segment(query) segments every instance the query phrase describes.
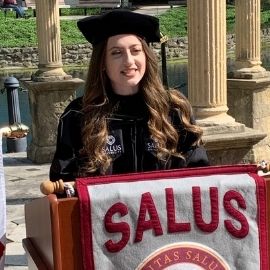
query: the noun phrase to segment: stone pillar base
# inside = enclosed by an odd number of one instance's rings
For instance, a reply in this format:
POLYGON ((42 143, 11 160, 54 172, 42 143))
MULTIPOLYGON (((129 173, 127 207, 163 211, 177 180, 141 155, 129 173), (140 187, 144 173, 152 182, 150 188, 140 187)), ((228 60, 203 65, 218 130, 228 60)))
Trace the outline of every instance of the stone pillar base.
POLYGON ((235 79, 258 79, 268 77, 270 76, 270 72, 261 67, 255 67, 253 68, 242 68, 238 70, 235 70, 231 72, 228 74, 228 78, 235 79))
POLYGON ((32 139, 27 149, 27 158, 28 158, 35 163, 47 163, 51 162, 55 151, 56 140, 57 136, 57 129, 59 118, 68 104, 75 98, 75 92, 78 87, 83 84, 83 80, 76 78, 75 79, 46 82, 24 81, 21 82, 24 87, 29 90, 29 95, 30 109, 32 120, 30 132, 32 139))
POLYGON ((236 122, 236 123, 229 125, 222 125, 218 124, 203 128, 204 132, 203 140, 205 144, 207 151, 209 159, 211 165, 230 165, 242 163, 256 163, 252 150, 253 146, 263 139, 266 135, 265 133, 252 129, 245 127, 245 125, 236 122))
POLYGON ((228 113, 234 117, 236 121, 240 122, 246 125, 247 127, 255 129, 260 131, 266 133, 267 136, 252 148, 253 155, 256 162, 263 160, 270 160, 270 114, 270 76, 260 78, 247 80, 248 79, 228 79, 228 105, 229 109, 228 113))
POLYGON ((35 143, 31 142, 31 143, 27 148, 27 158, 34 162, 34 163, 38 164, 51 163, 52 160, 54 155, 55 150, 55 146, 43 146, 35 145, 35 143))
POLYGON ((32 76, 32 80, 38 82, 46 82, 66 80, 71 80, 72 78, 72 76, 65 73, 63 69, 57 65, 54 67, 53 68, 52 65, 49 67, 42 67, 42 69, 39 65, 39 70, 34 74, 32 76))
POLYGON ((220 114, 210 116, 203 118, 202 118, 195 113, 196 117, 197 117, 196 120, 197 124, 201 126, 202 127, 208 127, 214 125, 215 127, 216 123, 218 123, 226 126, 227 125, 231 125, 229 124, 235 123, 235 119, 226 113, 225 112, 220 114))

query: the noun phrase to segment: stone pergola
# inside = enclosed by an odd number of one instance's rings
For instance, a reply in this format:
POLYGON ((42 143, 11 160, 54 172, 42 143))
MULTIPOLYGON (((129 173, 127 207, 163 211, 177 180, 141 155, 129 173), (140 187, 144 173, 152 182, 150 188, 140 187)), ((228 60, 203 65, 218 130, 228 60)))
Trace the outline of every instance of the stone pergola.
MULTIPOLYGON (((257 80, 262 79, 265 87, 263 91, 267 91, 267 87, 270 82, 269 74, 261 67, 260 54, 260 0, 236 0, 236 62, 233 77, 227 85, 226 40, 226 1, 206 0, 201 1, 193 0, 188 0, 188 32, 189 46, 188 69, 188 95, 194 109, 195 114, 199 124, 204 128, 204 139, 210 160, 212 164, 232 164, 244 162, 256 162, 262 159, 267 159, 265 150, 268 137, 265 138, 267 130, 259 124, 256 125, 248 123, 240 115, 247 115, 252 118, 252 122, 256 122, 255 114, 247 104, 239 109, 237 101, 245 96, 235 97, 239 95, 238 90, 242 88, 242 78, 245 78, 245 83, 251 90, 255 83, 250 80, 257 80), (235 85, 234 89, 230 89, 230 100, 227 99, 227 93, 228 87, 233 88, 231 84, 235 85), (234 106, 230 106, 233 101, 235 102, 234 106), (259 142, 264 138, 264 142, 259 142), (261 146, 262 150, 258 150, 261 146)), ((250 102, 258 101, 257 96, 254 96, 255 88, 250 102)))
MULTIPOLYGON (((256 103, 262 102, 262 95, 269 92, 268 88, 270 81, 268 73, 261 67, 260 54, 260 0, 236 0, 236 64, 231 78, 227 81, 226 48, 226 0, 188 0, 188 33, 189 47, 188 70, 188 95, 193 107, 199 125, 203 126, 205 143, 212 164, 233 164, 245 161, 254 162, 263 158, 264 150, 257 151, 258 145, 262 150, 268 142, 267 130, 258 121, 255 108, 256 103), (246 91, 249 92, 250 102, 242 106, 234 104, 234 108, 229 104, 237 101, 241 103, 246 91), (252 117, 251 121, 246 121, 244 114, 252 117)), ((28 150, 28 158, 38 163, 50 162, 54 151, 56 137, 56 130, 59 116, 67 104, 74 96, 75 89, 83 82, 66 75, 62 68, 58 0, 36 0, 38 29, 37 27, 39 58, 39 69, 31 81, 26 82, 26 86, 29 90, 30 106, 32 117, 32 133, 33 139, 28 150)), ((269 108, 265 113, 270 112, 269 108)))
POLYGON ((235 27, 236 42, 235 59, 236 57, 235 68, 228 80, 228 96, 229 112, 234 116, 236 120, 244 124, 248 127, 264 132, 268 135, 254 147, 250 153, 255 161, 264 159, 269 161, 270 157, 270 108, 269 104, 270 98, 270 73, 261 66, 261 40, 260 35, 261 31, 260 26, 260 0, 236 0, 235 8, 236 16, 236 29, 235 27))
POLYGON ((23 85, 29 90, 29 94, 30 110, 32 118, 31 130, 32 140, 27 149, 27 157, 34 162, 39 163, 44 163, 51 162, 55 151, 57 124, 58 126, 59 117, 65 108, 75 96, 75 91, 84 81, 66 74, 63 69, 61 49, 60 28, 60 24, 58 0, 36 0, 36 11, 37 31, 38 43, 39 63, 38 70, 34 75, 30 81, 22 81, 23 85))

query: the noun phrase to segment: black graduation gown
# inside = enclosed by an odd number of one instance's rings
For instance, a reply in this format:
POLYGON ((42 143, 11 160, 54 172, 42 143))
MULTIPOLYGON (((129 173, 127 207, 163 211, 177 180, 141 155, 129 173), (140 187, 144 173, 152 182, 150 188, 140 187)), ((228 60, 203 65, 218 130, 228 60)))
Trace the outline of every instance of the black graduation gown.
MULTIPOLYGON (((182 152, 186 158, 172 157, 165 162, 158 159, 156 155, 156 144, 150 137, 147 123, 148 119, 148 111, 141 95, 139 93, 131 96, 119 96, 114 94, 110 97, 110 101, 113 102, 115 109, 113 115, 107 119, 109 136, 105 148, 106 153, 111 156, 112 160, 111 165, 105 174, 115 174, 172 169, 188 167, 208 166, 208 160, 205 148, 192 145, 196 139, 193 134, 185 130, 181 120, 176 112, 172 112, 170 116, 174 125, 180 134, 178 146, 178 151, 182 152)), ((78 172, 84 161, 83 157, 80 156, 79 151, 82 147, 81 128, 81 121, 83 116, 81 111, 82 105, 82 98, 77 98, 70 103, 60 118, 58 129, 58 133, 56 151, 50 169, 50 179, 53 181, 60 179, 67 181, 75 180, 78 176, 78 172)), ((101 175, 97 171, 94 175, 101 175)))

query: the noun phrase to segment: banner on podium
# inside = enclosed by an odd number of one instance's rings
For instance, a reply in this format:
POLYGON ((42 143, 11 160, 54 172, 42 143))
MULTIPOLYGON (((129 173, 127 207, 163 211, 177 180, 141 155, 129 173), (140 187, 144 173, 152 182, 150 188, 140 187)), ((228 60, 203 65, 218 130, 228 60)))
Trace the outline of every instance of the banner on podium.
POLYGON ((5 249, 6 231, 6 202, 5 187, 5 183, 3 165, 2 146, 2 135, 0 131, 0 270, 4 270, 4 264, 5 258, 4 253, 5 255, 5 249))
POLYGON ((237 165, 235 166, 209 167, 143 173, 78 179, 76 183, 80 202, 82 244, 84 268, 88 270, 92 269, 115 270, 122 269, 129 270, 173 270, 177 269, 194 270, 198 269, 217 270, 236 270, 240 269, 251 270, 268 270, 268 264, 266 217, 266 195, 265 180, 256 174, 257 166, 249 165, 237 165))

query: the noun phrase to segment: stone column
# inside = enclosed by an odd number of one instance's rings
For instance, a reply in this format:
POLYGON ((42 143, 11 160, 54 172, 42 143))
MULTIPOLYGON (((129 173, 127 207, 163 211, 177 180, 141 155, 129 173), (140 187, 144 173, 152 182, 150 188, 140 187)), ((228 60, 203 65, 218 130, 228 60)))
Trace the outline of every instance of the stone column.
POLYGON ((60 26, 59 9, 58 4, 58 0, 36 0, 36 13, 37 33, 38 43, 39 63, 38 67, 39 69, 33 77, 33 80, 38 81, 45 81, 49 79, 50 81, 55 80, 72 78, 66 74, 63 69, 61 49, 60 26))
POLYGON ((237 78, 243 78, 247 79, 263 77, 266 76, 266 71, 261 65, 261 49, 260 26, 260 0, 235 0, 235 19, 236 23, 235 28, 236 42, 235 59, 236 57, 235 65, 235 69, 233 72, 232 77, 237 78))
POLYGON ((63 69, 61 49, 60 30, 60 24, 58 0, 36 0, 36 16, 37 26, 38 46, 39 60, 38 71, 32 76, 32 80, 26 81, 22 81, 23 86, 29 90, 29 99, 32 122, 30 131, 32 136, 32 140, 27 148, 27 157, 34 162, 39 163, 46 163, 51 162, 55 151, 57 128, 59 117, 68 104, 76 95, 75 91, 84 81, 77 78, 73 79, 72 76, 66 74, 63 69))
POLYGON ((194 110, 197 120, 201 123, 206 124, 210 122, 216 122, 223 123, 234 122, 234 119, 227 114, 228 109, 227 105, 226 60, 226 7, 225 0, 220 1, 212 0, 206 0, 202 1, 194 0, 188 0, 188 37, 189 41, 188 70, 188 96, 194 110))
POLYGON ((234 118, 228 115, 227 98, 227 74, 226 51, 226 0, 188 0, 188 34, 189 44, 188 67, 188 97, 192 105, 197 122, 204 130, 203 140, 208 153, 210 164, 215 165, 234 164, 244 162, 253 162, 255 157, 249 153, 253 146, 265 137, 264 133, 248 128, 243 124, 236 122, 234 118))
POLYGON ((240 121, 248 127, 265 132, 267 136, 261 141, 253 147, 252 152, 255 161, 257 162, 263 159, 270 160, 270 133, 269 129, 270 125, 270 103, 269 99, 270 93, 270 73, 261 66, 261 39, 260 35, 261 31, 260 26, 260 0, 236 0, 235 5, 236 14, 235 15, 236 24, 235 31, 236 39, 235 62, 234 69, 228 75, 228 101, 229 113, 238 121, 240 121))

